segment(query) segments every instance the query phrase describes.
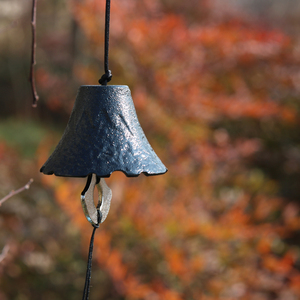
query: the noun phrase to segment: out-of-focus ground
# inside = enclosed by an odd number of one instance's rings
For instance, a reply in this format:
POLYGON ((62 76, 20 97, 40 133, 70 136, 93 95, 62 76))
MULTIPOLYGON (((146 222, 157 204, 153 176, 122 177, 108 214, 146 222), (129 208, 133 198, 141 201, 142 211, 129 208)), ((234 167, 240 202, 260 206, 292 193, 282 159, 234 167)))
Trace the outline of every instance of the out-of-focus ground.
MULTIPOLYGON (((115 173, 106 181, 113 191, 111 212, 96 234, 91 293, 90 299, 121 300, 141 299, 152 300, 300 300, 300 246, 299 242, 300 162, 299 112, 300 108, 300 4, 296 1, 189 0, 185 2, 174 0, 113 0, 112 5, 110 55, 110 68, 113 74, 112 84, 125 84, 130 86, 140 122, 152 146, 169 169, 166 175, 153 177, 126 178, 124 174, 115 173)), ((79 85, 96 84, 103 73, 104 0, 38 1, 36 82, 40 99, 36 110, 31 107, 31 89, 28 81, 31 43, 31 0, 0 0, 0 198, 25 184, 31 178, 35 179, 30 189, 10 199, 0 207, 0 251, 7 245, 10 251, 0 263, 0 300, 79 299, 83 290, 88 244, 92 228, 85 218, 80 205, 80 195, 86 180, 40 175, 39 170, 59 140, 67 123, 79 85)))

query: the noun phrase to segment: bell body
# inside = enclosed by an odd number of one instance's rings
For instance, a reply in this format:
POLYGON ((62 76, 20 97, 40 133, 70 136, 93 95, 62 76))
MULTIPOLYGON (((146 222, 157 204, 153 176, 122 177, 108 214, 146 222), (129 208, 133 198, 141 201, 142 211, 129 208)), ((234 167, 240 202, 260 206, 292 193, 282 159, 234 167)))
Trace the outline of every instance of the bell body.
POLYGON ((141 173, 148 175, 153 175, 164 174, 167 170, 155 153, 148 141, 139 123, 128 86, 102 86, 81 86, 78 92, 74 107, 64 133, 60 141, 55 150, 41 169, 41 172, 48 175, 54 174, 58 176, 79 177, 85 177, 92 173, 96 174, 100 177, 109 177, 113 171, 123 171, 128 177, 137 176, 141 173))

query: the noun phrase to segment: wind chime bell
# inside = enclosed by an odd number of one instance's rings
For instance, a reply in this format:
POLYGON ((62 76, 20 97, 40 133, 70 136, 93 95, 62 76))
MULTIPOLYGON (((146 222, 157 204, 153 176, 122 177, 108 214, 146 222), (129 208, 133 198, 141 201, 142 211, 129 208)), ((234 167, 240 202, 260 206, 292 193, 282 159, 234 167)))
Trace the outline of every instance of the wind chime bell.
POLYGON ((164 174, 167 170, 150 145, 139 123, 128 86, 86 85, 79 88, 75 104, 65 131, 55 150, 40 170, 43 174, 70 177, 88 177, 86 186, 81 195, 82 206, 87 219, 93 225, 99 225, 98 214, 102 213, 100 223, 104 222, 108 214, 112 195, 111 191, 106 184, 104 178, 108 177, 115 171, 122 171, 127 177, 135 177, 144 172, 146 176, 164 174), (93 192, 96 185, 98 189, 99 196, 97 208, 94 205, 93 192))
POLYGON ((142 173, 146 175, 156 175, 165 173, 167 170, 155 153, 148 141, 139 123, 131 96, 130 89, 126 86, 81 86, 78 92, 75 104, 65 131, 61 139, 53 153, 42 167, 40 171, 47 175, 55 174, 56 176, 77 177, 85 177, 91 174, 95 174, 99 177, 103 178, 108 177, 115 171, 122 171, 129 177, 137 176, 142 173))
POLYGON ((105 73, 98 82, 102 85, 88 85, 80 87, 77 96, 70 118, 64 133, 53 153, 39 171, 47 175, 55 174, 56 176, 75 177, 87 177, 87 183, 81 194, 81 203, 86 217, 94 228, 90 243, 86 280, 83 295, 83 300, 87 300, 89 296, 89 290, 91 275, 91 268, 94 236, 96 228, 106 219, 109 211, 112 196, 112 192, 106 184, 104 178, 108 177, 115 171, 122 171, 127 177, 135 177, 144 172, 146 176, 164 174, 167 170, 150 145, 139 123, 128 86, 118 85, 106 86, 112 76, 108 66, 109 31, 110 13, 110 0, 106 0, 105 31, 105 55, 104 63, 105 73), (94 205, 94 190, 96 186, 98 190, 98 204, 94 205))
POLYGON ((55 174, 56 176, 75 177, 88 177, 87 184, 81 196, 83 209, 88 220, 94 225, 98 224, 98 211, 102 212, 101 223, 105 220, 109 210, 112 195, 103 178, 109 177, 115 171, 122 171, 129 177, 137 176, 143 172, 146 176, 164 174, 167 170, 150 145, 139 123, 128 86, 99 86, 89 85, 80 87, 68 124, 60 141, 52 154, 43 166, 40 171, 47 175, 55 174), (93 204, 93 191, 96 185, 99 192, 99 199, 97 208, 93 204))

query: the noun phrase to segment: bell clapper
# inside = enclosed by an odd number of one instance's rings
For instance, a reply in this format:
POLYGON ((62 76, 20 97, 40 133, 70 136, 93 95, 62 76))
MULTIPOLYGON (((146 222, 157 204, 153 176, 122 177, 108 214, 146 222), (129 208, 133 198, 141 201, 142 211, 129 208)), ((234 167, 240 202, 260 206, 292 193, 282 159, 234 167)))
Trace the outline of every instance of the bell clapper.
POLYGON ((83 293, 83 300, 89 300, 89 292, 91 276, 92 258, 95 232, 101 223, 103 223, 107 216, 110 208, 112 193, 111 189, 106 185, 104 178, 101 178, 95 174, 90 174, 87 179, 87 182, 85 187, 81 194, 81 202, 83 209, 85 215, 87 219, 92 225, 94 227, 90 242, 89 252, 88 259, 86 275, 86 280, 83 293), (95 186, 97 186, 98 194, 98 201, 96 206, 94 200, 94 194, 95 186))
POLYGON ((100 223, 104 222, 109 212, 111 203, 112 193, 111 189, 108 187, 104 179, 99 177, 95 174, 90 174, 87 179, 87 182, 85 187, 81 194, 81 202, 83 209, 85 215, 88 221, 93 225, 99 225, 98 218, 99 212, 101 216, 100 223), (97 206, 95 206, 94 199, 94 190, 97 186, 98 194, 98 199, 97 206))

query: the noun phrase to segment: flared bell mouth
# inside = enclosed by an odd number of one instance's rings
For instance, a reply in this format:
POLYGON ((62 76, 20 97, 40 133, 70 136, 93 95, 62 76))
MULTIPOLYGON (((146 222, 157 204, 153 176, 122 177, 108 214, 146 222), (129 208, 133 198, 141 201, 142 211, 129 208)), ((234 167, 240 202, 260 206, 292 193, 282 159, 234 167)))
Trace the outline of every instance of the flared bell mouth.
MULTIPOLYGON (((92 172, 88 174, 80 174, 76 173, 76 175, 71 175, 61 174, 53 172, 46 173, 43 167, 40 169, 40 172, 44 173, 46 175, 54 175, 60 177, 70 177, 85 178, 92 174, 94 174, 102 178, 108 178, 115 172, 121 172, 127 176, 125 177, 137 177, 142 174, 143 174, 148 177, 159 175, 163 175, 163 174, 167 173, 168 169, 167 168, 161 173, 157 173, 153 174, 145 172, 135 173, 126 173, 125 171, 121 170, 115 170, 110 173, 111 174, 104 173, 106 174, 101 173, 97 174, 97 173, 92 172)), ((69 174, 73 174, 75 173, 71 173, 69 174)))
POLYGON ((106 86, 96 85, 85 85, 80 87, 77 96, 74 107, 65 131, 59 143, 53 153, 42 167, 40 171, 47 175, 55 174, 56 176, 73 177, 85 177, 92 173, 96 174, 100 177, 109 177, 115 171, 120 171, 129 177, 136 177, 142 173, 148 176, 158 175, 166 173, 167 169, 160 160, 150 145, 139 123, 128 86, 124 85, 110 85, 106 86))

